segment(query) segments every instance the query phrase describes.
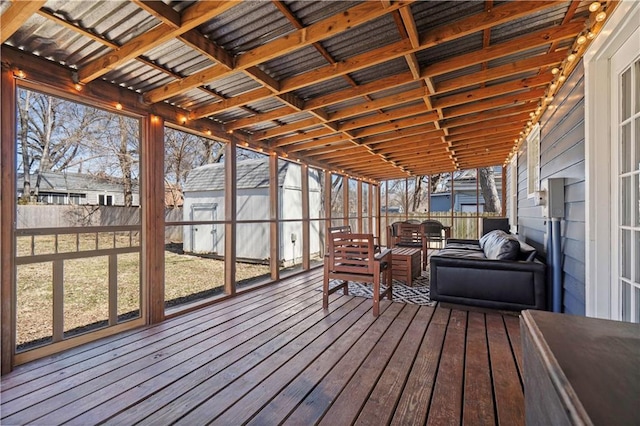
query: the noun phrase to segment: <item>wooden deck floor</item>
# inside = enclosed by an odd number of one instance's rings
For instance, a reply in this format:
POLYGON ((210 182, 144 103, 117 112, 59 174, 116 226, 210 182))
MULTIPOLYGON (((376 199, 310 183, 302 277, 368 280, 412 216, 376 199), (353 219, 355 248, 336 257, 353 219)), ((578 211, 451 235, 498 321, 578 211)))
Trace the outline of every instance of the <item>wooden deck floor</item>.
POLYGON ((333 295, 328 313, 321 308, 321 271, 314 271, 154 326, 119 335, 17 368, 14 372, 2 378, 1 424, 48 424, 173 424, 267 425, 283 423, 292 425, 399 424, 496 424, 513 425, 524 424, 524 411, 518 317, 396 303, 382 302, 380 317, 373 319, 371 299, 333 295))

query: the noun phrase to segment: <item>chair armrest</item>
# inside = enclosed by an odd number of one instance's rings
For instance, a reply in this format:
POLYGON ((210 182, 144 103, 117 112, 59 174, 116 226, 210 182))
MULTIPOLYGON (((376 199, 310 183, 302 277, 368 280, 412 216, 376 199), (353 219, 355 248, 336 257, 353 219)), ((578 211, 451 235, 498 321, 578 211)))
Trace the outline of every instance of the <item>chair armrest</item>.
POLYGON ((376 253, 374 259, 377 261, 383 261, 386 257, 390 257, 391 255, 392 250, 388 248, 384 248, 386 249, 381 249, 381 251, 380 253, 376 253))

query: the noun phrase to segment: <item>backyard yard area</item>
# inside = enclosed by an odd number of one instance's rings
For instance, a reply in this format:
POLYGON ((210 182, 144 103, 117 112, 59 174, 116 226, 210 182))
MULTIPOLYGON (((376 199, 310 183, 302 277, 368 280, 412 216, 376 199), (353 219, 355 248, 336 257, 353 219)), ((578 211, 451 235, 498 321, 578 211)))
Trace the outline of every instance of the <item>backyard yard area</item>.
MULTIPOLYGON (((109 317, 109 255, 100 255, 76 259, 64 259, 63 291, 64 333, 66 337, 106 325, 109 317)), ((51 340, 53 331, 53 289, 54 261, 20 264, 16 270, 17 299, 17 349, 26 349, 51 340)), ((167 306, 173 306, 222 292, 224 280, 224 261, 181 253, 174 250, 165 250, 165 298, 167 306)), ((70 253, 98 248, 140 246, 136 235, 132 238, 125 234, 101 233, 97 236, 87 233, 79 237, 59 236, 56 244, 54 236, 22 237, 17 238, 17 254, 23 257, 33 254, 70 253)), ((140 316, 140 253, 117 253, 117 305, 118 323, 140 316)), ((239 283, 246 282, 269 273, 269 265, 238 263, 236 275, 239 283)))

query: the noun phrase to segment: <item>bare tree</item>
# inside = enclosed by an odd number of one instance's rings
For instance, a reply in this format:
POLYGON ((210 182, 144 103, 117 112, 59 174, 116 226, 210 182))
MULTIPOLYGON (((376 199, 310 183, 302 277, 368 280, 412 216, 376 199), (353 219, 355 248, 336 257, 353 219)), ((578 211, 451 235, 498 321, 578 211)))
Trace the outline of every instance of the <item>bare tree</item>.
POLYGON ((485 200, 484 207, 485 212, 499 213, 501 210, 501 204, 496 185, 494 171, 492 167, 478 168, 478 177, 482 194, 485 200))

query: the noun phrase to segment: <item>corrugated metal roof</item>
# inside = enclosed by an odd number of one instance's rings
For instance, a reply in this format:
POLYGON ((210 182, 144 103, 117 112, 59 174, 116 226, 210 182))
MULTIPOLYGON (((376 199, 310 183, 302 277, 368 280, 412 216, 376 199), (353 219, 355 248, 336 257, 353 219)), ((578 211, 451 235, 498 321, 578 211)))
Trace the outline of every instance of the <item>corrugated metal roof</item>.
MULTIPOLYGON (((125 0, 95 1, 49 0, 39 12, 33 14, 6 43, 66 65, 71 68, 83 66, 159 24, 160 20, 144 10, 143 4, 125 0), (68 27, 77 25, 77 32, 68 27)), ((311 82, 292 93, 304 102, 320 97, 409 72, 404 56, 393 59, 374 57, 367 63, 354 62, 355 57, 400 40, 404 31, 401 13, 380 9, 381 16, 359 25, 346 25, 344 30, 328 38, 318 41, 337 63, 336 71, 356 63, 362 69, 327 80, 325 74, 311 72, 331 63, 313 45, 304 43, 256 66, 277 82, 307 74, 311 82), (312 81, 315 75, 319 76, 317 84, 312 81)), ((266 1, 242 1, 197 28, 192 35, 216 44, 232 58, 296 31, 297 25, 289 19, 296 20, 306 26, 329 18, 338 25, 346 24, 344 12, 363 2, 286 0, 281 3, 266 1)), ((143 94, 212 67, 219 67, 215 61, 184 43, 177 37, 159 46, 150 47, 137 58, 106 68, 98 78, 143 94)), ((188 83, 179 91, 168 90, 163 101, 190 110, 219 102, 220 97, 230 99, 263 87, 258 77, 251 78, 250 71, 239 69, 215 81, 192 80, 204 84, 198 88, 188 83)), ((564 21, 584 20, 588 15, 589 0, 581 0, 572 16, 567 14, 577 5, 567 0, 561 3, 547 3, 550 7, 490 28, 490 45, 502 43, 543 28, 557 27, 564 21)), ((433 33, 441 29, 456 32, 456 21, 484 12, 486 5, 484 1, 434 1, 415 1, 409 6, 419 33, 433 33)), ((483 29, 415 53, 422 67, 467 53, 480 51, 483 47, 483 29)), ((213 115, 209 120, 225 123, 280 108, 285 104, 277 98, 277 91, 267 99, 263 98, 265 90, 261 90, 259 96, 252 101, 249 97, 234 108, 213 115)), ((303 112, 279 117, 271 121, 247 125, 237 130, 247 135, 317 116, 303 112)), ((487 65, 492 68, 547 52, 550 44, 490 60, 487 65)), ((433 79, 436 88, 445 81, 479 72, 483 69, 482 63, 440 74, 433 79)), ((366 93, 373 100, 396 95, 421 86, 422 81, 366 93)), ((320 114, 331 114, 361 103, 366 99, 363 90, 361 95, 321 108, 320 114)), ((538 74, 545 69, 538 69, 484 82, 488 86, 538 74)), ((178 12, 185 11, 197 1, 162 1, 178 12)), ((387 107, 385 111, 425 102, 419 99, 387 107)), ((481 87, 475 84, 442 95, 461 93, 481 87)), ((573 39, 554 43, 556 49, 571 46, 573 39)), ((493 8, 519 2, 493 1, 493 8)), ((272 140, 299 133, 295 130, 278 136, 272 140)), ((0 0, 2 11, 11 3, 0 0)), ((381 162, 381 168, 387 170, 391 167, 381 162)), ((370 134, 364 128, 361 134, 370 134)))
POLYGON ((386 15, 382 17, 363 25, 360 25, 323 41, 322 44, 336 61, 342 61, 346 59, 393 43, 397 41, 402 40, 392 16, 386 15))
POLYGON ((295 31, 295 27, 285 18, 271 2, 263 1, 241 1, 231 9, 203 25, 199 28, 205 36, 226 50, 234 56, 250 50, 269 41, 295 31))
POLYGON ((315 47, 310 46, 297 50, 287 55, 282 56, 267 62, 262 66, 267 70, 269 75, 279 80, 301 74, 308 71, 328 65, 327 59, 322 56, 315 47))

